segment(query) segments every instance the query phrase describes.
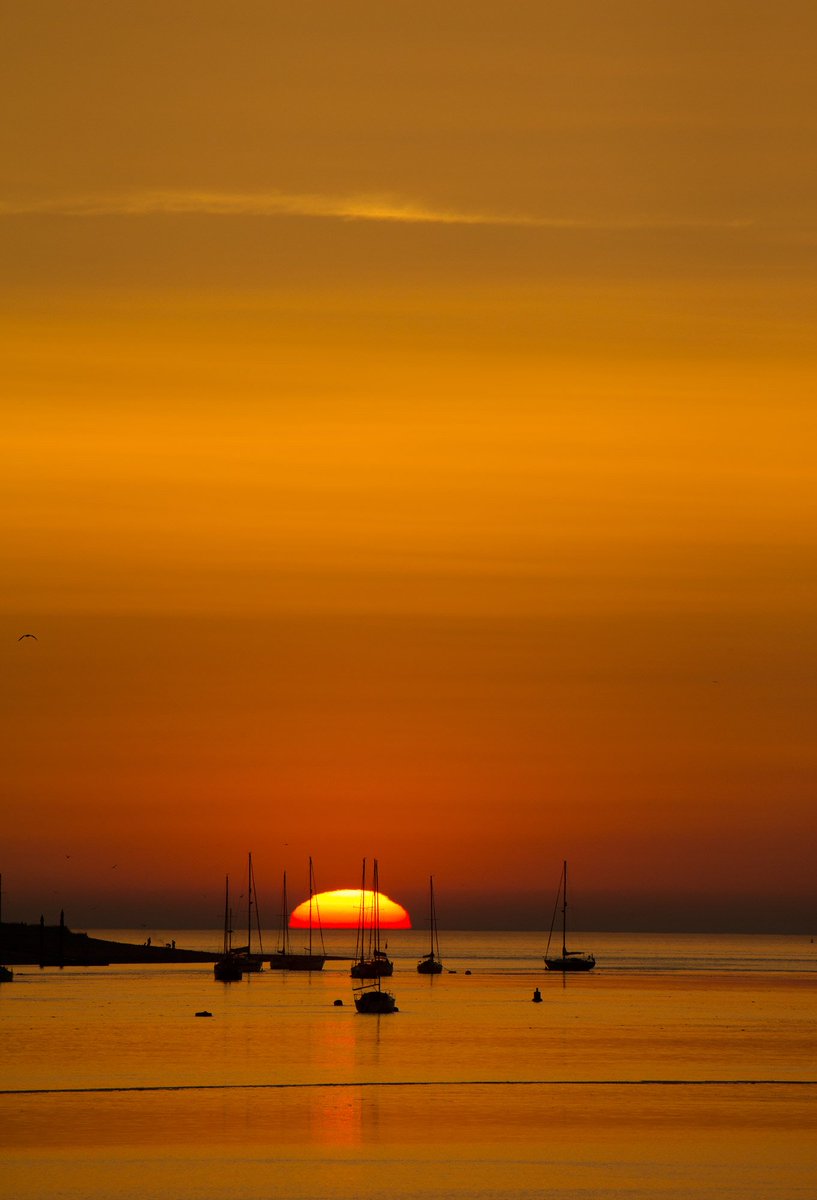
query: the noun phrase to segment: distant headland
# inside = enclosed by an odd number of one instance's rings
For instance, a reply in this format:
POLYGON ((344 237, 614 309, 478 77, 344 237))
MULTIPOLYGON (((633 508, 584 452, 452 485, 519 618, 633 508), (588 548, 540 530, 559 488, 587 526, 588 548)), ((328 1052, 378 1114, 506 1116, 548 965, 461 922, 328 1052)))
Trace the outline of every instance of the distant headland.
POLYGON ((43 919, 34 924, 0 922, 0 960, 12 965, 67 966, 101 966, 115 964, 212 963, 219 958, 218 952, 179 949, 174 944, 152 945, 149 938, 145 944, 134 944, 94 938, 83 932, 75 932, 67 927, 62 914, 59 925, 46 925, 43 919))

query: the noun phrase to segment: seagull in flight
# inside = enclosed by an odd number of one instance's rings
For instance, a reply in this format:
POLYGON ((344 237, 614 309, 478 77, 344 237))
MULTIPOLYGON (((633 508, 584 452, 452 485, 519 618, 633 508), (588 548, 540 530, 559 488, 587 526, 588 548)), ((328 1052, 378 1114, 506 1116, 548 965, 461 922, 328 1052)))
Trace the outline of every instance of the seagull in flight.
POLYGON ((29 633, 25 633, 19 637, 18 636, 18 641, 26 638, 30 638, 34 640, 38 640, 35 634, 29 633))

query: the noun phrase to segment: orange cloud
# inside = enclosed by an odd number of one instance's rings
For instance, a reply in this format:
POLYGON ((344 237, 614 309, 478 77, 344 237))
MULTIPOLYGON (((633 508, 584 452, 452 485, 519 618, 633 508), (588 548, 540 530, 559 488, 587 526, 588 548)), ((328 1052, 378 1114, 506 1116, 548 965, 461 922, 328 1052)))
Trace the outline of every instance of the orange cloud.
POLYGON ((589 218, 566 213, 539 214, 461 209, 387 193, 372 194, 354 193, 346 194, 290 193, 278 191, 216 191, 204 189, 144 188, 130 191, 39 196, 0 200, 0 216, 51 215, 86 217, 114 216, 193 215, 240 217, 308 217, 357 221, 464 226, 512 227, 554 230, 603 230, 625 232, 641 230, 730 228, 745 229, 754 225, 749 218, 729 215, 705 219, 681 213, 667 215, 639 211, 616 219, 606 216, 589 218))

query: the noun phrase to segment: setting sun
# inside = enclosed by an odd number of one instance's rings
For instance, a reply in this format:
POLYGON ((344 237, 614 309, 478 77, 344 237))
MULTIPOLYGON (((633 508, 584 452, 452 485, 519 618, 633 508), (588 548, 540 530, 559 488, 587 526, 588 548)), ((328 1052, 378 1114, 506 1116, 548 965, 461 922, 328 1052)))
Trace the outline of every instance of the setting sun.
MULTIPOLYGON (((340 929, 357 928, 360 919, 361 899, 361 888, 351 889, 338 889, 317 894, 312 898, 313 914, 313 923, 317 923, 319 913, 321 927, 340 929)), ((401 905, 380 892, 378 896, 379 902, 380 926, 384 929, 411 929, 411 921, 408 911, 401 905)), ((310 921, 310 904, 308 900, 295 907, 289 922, 291 928, 308 928, 310 921)), ((364 919, 366 928, 370 927, 374 893, 367 888, 364 894, 364 919)))

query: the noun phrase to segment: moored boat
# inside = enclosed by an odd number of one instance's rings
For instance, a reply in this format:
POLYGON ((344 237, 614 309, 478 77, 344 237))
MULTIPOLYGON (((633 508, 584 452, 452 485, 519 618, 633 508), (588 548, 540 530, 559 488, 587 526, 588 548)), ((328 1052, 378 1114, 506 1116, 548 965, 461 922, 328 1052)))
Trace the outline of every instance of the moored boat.
POLYGON ((393 963, 388 957, 387 953, 380 950, 375 950, 366 958, 355 962, 350 971, 351 978, 359 979, 369 979, 389 977, 393 974, 393 963))
POLYGON ((369 916, 367 937, 366 900, 365 875, 366 871, 366 860, 364 859, 355 961, 350 971, 351 977, 357 979, 377 979, 391 976, 393 972, 393 964, 386 951, 380 948, 380 930, 378 864, 374 859, 371 912, 369 916))
POLYGON ((264 959, 260 920, 258 908, 252 860, 252 854, 248 852, 248 867, 247 890, 248 905, 247 910, 247 945, 243 947, 237 947, 233 952, 240 962, 243 973, 257 973, 263 970, 264 959), (257 953, 252 949, 253 910, 255 910, 255 922, 259 949, 257 953))
POLYGON ((565 859, 563 867, 544 958, 547 970, 566 972, 584 972, 593 969, 596 964, 595 955, 587 952, 567 949, 566 942, 567 914, 567 862, 565 859), (562 943, 561 954, 550 955, 550 946, 560 897, 562 901, 561 909, 562 917, 562 943))
POLYGON ((315 896, 313 863, 310 855, 309 862, 309 911, 308 946, 302 951, 292 950, 289 923, 289 910, 287 894, 287 872, 283 873, 279 948, 270 956, 269 963, 270 969, 279 970, 318 971, 323 969, 326 959, 319 910, 315 896), (315 915, 315 921, 320 937, 321 953, 313 953, 313 907, 315 915))
POLYGON ((396 1006, 396 999, 392 993, 378 989, 360 989, 359 994, 355 996, 355 1004, 357 1012, 364 1015, 380 1015, 393 1013, 399 1011, 396 1006))
POLYGON ((417 973, 432 975, 441 974, 443 970, 443 964, 440 958, 435 901, 434 894, 433 876, 429 876, 429 929, 430 945, 429 952, 421 958, 417 965, 417 973))
POLYGON ((380 1015, 398 1012, 394 995, 381 989, 381 978, 393 974, 393 965, 380 945, 379 873, 377 859, 374 860, 371 906, 367 922, 366 903, 366 861, 364 858, 361 890, 356 959, 350 972, 353 978, 363 980, 362 984, 354 990, 354 1000, 357 1013, 364 1015, 380 1015), (368 940, 365 934, 368 926, 368 940))
POLYGON ((223 948, 222 955, 214 964, 213 970, 215 979, 222 982, 231 982, 241 980, 243 972, 241 957, 232 947, 232 916, 229 904, 229 877, 225 876, 225 903, 223 948))

